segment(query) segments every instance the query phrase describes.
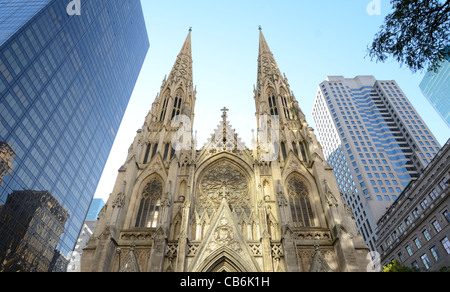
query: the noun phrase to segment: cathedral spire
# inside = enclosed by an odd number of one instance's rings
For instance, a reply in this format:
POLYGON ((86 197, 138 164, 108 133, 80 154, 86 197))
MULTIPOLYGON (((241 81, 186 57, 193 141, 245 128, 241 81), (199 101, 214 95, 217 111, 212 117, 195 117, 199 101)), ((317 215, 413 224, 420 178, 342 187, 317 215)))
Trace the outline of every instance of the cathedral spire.
POLYGON ((192 28, 190 28, 189 31, 188 35, 183 46, 181 50, 180 55, 186 55, 192 58, 191 53, 191 38, 192 28))
POLYGON ((164 79, 161 89, 158 101, 158 105, 155 109, 154 117, 155 115, 159 122, 166 125, 177 116, 182 115, 188 116, 192 122, 196 97, 196 90, 193 83, 193 64, 191 42, 192 27, 190 28, 187 36, 174 64, 169 77, 164 79))
POLYGON ((272 53, 269 47, 262 31, 262 27, 259 27, 260 34, 259 41, 259 46, 258 69, 258 86, 263 86, 266 82, 268 78, 275 86, 276 81, 283 79, 282 75, 272 53))
POLYGON ((169 84, 178 83, 181 81, 186 81, 184 85, 189 87, 190 90, 193 85, 193 74, 191 41, 191 37, 192 29, 190 29, 187 37, 179 54, 170 74, 168 80, 169 84))
POLYGON ((260 34, 259 45, 259 54, 260 56, 264 54, 268 54, 272 55, 272 52, 271 52, 266 40, 262 31, 262 29, 263 28, 259 27, 260 34))

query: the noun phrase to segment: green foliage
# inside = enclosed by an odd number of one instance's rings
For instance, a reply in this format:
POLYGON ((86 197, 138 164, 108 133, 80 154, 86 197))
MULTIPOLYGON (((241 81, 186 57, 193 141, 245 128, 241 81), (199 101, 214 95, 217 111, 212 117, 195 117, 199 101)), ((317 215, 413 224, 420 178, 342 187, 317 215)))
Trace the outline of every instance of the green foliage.
POLYGON ((382 272, 386 273, 391 272, 389 273, 396 272, 416 272, 420 271, 414 268, 410 268, 404 265, 403 264, 396 260, 394 260, 387 266, 383 267, 383 268, 382 272))
MULTIPOLYGON (((411 268, 406 266, 397 260, 393 260, 393 261, 383 268, 382 272, 385 273, 391 273, 398 272, 402 273, 409 272, 421 272, 421 270, 415 268, 411 268)), ((437 271, 436 271, 431 270, 427 272, 450 272, 450 267, 443 267, 437 271)))
POLYGON ((448 267, 443 267, 438 271, 441 272, 450 272, 450 266, 446 266, 448 267))
POLYGON ((376 35, 374 41, 368 48, 368 55, 377 61, 384 62, 391 56, 402 65, 407 65, 413 72, 422 71, 425 69, 437 71, 442 60, 450 57, 450 50, 446 49, 450 44, 450 0, 390 0, 393 7, 393 12, 386 17, 385 22, 376 35))

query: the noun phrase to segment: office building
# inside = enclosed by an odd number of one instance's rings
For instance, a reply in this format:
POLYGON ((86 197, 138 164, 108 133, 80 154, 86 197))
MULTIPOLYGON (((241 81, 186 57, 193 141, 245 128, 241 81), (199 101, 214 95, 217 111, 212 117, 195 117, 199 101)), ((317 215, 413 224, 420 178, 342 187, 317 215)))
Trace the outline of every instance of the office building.
POLYGON ((52 1, 50 0, 5 0, 1 1, 0 18, 0 47, 5 42, 16 32, 22 27, 33 17, 49 3, 52 1))
MULTIPOLYGON (((145 23, 140 1, 105 0, 81 1, 80 15, 68 15, 67 7, 71 1, 35 1, 2 1, 1 15, 9 14, 5 21, 0 21, 0 31, 6 32, 0 47, 0 159, 2 183, 0 187, 0 205, 6 204, 10 194, 20 190, 48 191, 68 213, 67 222, 56 249, 57 258, 48 269, 52 271, 67 270, 61 265, 68 260, 74 248, 120 124, 127 106, 149 46, 145 23)), ((0 241, 0 263, 5 259, 9 248, 4 241, 0 241)), ((2 231, 13 237, 18 229, 15 224, 8 224, 2 231)), ((35 263, 20 267, 35 266, 46 267, 35 263)))
POLYGON ((21 191, 14 191, 8 198, 5 204, 0 207, 0 240, 3 246, 7 247, 5 254, 0 261, 0 272, 37 272, 49 270, 56 262, 60 262, 61 254, 55 250, 64 231, 65 224, 69 218, 69 214, 49 192, 21 191), (13 229, 14 233, 9 232, 13 229))
POLYGON ((437 271, 444 267, 450 266, 450 139, 417 180, 412 181, 390 208, 378 222, 378 233, 377 248, 381 256, 381 265, 386 266, 394 259, 409 267, 430 271, 437 271))
POLYGON ((97 220, 98 215, 102 208, 104 207, 105 203, 103 200, 103 199, 98 198, 94 198, 90 206, 88 213, 86 217, 86 220, 97 220))
POLYGON ((409 183, 412 179, 416 179, 440 149, 440 145, 412 105, 400 87, 394 80, 384 81, 377 80, 372 76, 359 76, 350 79, 339 76, 329 76, 319 87, 312 113, 319 139, 328 162, 333 168, 341 192, 354 214, 359 230, 372 250, 375 250, 376 223, 409 183))
MULTIPOLYGON (((449 56, 441 62, 439 68, 437 72, 433 71, 427 72, 423 80, 420 85, 420 87, 423 93, 428 100, 440 115, 450 128, 450 60, 450 56, 449 56)), ((448 47, 446 51, 450 51, 450 47, 448 47)))

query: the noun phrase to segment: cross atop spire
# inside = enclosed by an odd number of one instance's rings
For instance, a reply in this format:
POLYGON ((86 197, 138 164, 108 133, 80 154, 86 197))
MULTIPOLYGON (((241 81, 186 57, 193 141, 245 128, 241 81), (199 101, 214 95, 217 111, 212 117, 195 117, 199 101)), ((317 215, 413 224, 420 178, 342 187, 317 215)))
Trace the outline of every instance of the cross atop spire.
POLYGON ((191 57, 191 37, 192 27, 190 27, 188 36, 187 37, 180 53, 180 55, 182 54, 189 55, 187 56, 191 57))
POLYGON ((220 110, 223 112, 222 117, 223 121, 223 125, 226 126, 227 122, 227 113, 229 110, 228 108, 224 107, 224 108, 220 110))
POLYGON ((272 53, 269 47, 262 31, 261 25, 259 28, 260 33, 259 50, 259 54, 261 55, 267 53, 271 54, 272 56, 272 53))

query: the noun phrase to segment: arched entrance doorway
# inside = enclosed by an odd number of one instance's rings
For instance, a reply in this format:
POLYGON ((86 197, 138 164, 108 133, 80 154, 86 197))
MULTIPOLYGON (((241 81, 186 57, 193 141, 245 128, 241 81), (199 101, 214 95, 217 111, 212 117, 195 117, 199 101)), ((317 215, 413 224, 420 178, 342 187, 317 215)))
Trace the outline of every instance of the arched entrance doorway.
POLYGON ((241 271, 240 267, 233 262, 228 259, 229 258, 223 257, 206 272, 220 272, 241 273, 246 271, 241 271))
POLYGON ((257 268, 253 264, 252 262, 248 262, 249 259, 245 259, 240 257, 238 253, 226 247, 221 247, 209 256, 203 260, 202 264, 197 267, 196 272, 233 272, 237 273, 256 272, 257 268))

